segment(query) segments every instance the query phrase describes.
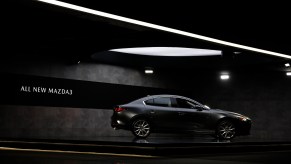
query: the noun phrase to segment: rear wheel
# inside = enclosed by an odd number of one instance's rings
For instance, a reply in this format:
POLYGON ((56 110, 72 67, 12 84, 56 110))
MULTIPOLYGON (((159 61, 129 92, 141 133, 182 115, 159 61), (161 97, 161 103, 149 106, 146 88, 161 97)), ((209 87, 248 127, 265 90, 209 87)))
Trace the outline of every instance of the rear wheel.
POLYGON ((149 136, 151 131, 150 123, 147 120, 143 119, 138 119, 134 121, 133 121, 132 125, 131 130, 134 135, 139 138, 145 138, 149 136))
POLYGON ((231 121, 227 120, 224 120, 220 122, 217 127, 216 132, 217 137, 221 139, 230 139, 234 138, 236 134, 236 130, 235 126, 231 121))

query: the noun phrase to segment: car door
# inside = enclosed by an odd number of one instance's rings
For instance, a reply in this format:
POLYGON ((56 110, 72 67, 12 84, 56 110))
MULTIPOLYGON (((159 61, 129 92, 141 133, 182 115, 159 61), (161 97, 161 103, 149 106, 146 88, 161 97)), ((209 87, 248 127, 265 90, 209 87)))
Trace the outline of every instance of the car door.
POLYGON ((176 107, 179 117, 181 127, 180 128, 184 130, 191 131, 195 130, 193 131, 207 130, 208 128, 208 124, 210 117, 208 110, 204 109, 199 105, 195 104, 195 103, 185 99, 179 98, 175 98, 175 99, 177 103, 177 107, 176 107))
POLYGON ((152 124, 155 126, 155 129, 164 130, 168 130, 177 128, 179 120, 179 118, 177 114, 176 108, 172 107, 171 97, 158 97, 156 98, 145 101, 146 107, 148 112, 149 112, 152 124))

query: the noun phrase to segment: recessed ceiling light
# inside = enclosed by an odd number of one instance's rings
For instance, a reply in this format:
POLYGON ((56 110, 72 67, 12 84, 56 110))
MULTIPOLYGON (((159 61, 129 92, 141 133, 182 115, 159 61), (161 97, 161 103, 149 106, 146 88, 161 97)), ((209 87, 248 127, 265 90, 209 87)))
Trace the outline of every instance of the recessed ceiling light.
POLYGON ((220 78, 222 80, 227 80, 231 77, 228 75, 221 75, 220 78))
POLYGON ((285 67, 290 67, 290 65, 291 64, 287 63, 286 62, 285 67))
POLYGON ((154 73, 153 69, 145 69, 145 73, 148 74, 153 74, 154 73))
POLYGON ((286 72, 287 77, 288 76, 291 76, 291 72, 286 72))
POLYGON ((174 47, 137 47, 135 48, 125 48, 115 49, 109 50, 109 51, 125 53, 132 54, 140 55, 159 56, 202 56, 221 56, 222 54, 222 52, 217 50, 201 49, 192 48, 174 47))
POLYGON ((150 23, 137 20, 124 17, 108 13, 79 6, 55 0, 34 0, 37 1, 43 2, 58 6, 63 7, 82 12, 98 16, 116 20, 128 23, 146 27, 154 29, 172 33, 193 38, 211 42, 217 44, 224 45, 240 49, 256 52, 270 55, 280 57, 291 59, 291 56, 289 55, 275 52, 257 48, 252 47, 238 44, 221 40, 205 36, 192 33, 176 29, 163 26, 150 23))
POLYGON ((154 69, 150 67, 146 67, 144 71, 144 73, 149 74, 153 74, 154 73, 154 69))

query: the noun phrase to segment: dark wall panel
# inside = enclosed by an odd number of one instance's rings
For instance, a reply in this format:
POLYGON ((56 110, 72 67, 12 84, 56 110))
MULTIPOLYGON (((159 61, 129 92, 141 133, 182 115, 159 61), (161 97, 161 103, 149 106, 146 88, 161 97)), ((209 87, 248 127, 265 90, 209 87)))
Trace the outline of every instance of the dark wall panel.
POLYGON ((113 112, 112 110, 95 109, 83 108, 54 107, 34 106, 20 106, 4 105, 0 105, 0 138, 21 138, 44 139, 77 140, 95 140, 106 139, 109 135, 110 137, 125 136, 131 136, 130 132, 122 131, 120 130, 116 131, 110 127, 110 118, 113 112))
POLYGON ((3 79, 0 81, 0 85, 4 86, 0 94, 1 97, 0 104, 21 105, 43 106, 64 107, 86 108, 107 109, 112 109, 115 105, 124 104, 139 98, 155 94, 180 94, 185 95, 185 91, 183 92, 179 90, 137 86, 133 86, 127 85, 85 81, 64 79, 48 77, 42 77, 29 75, 9 74, 0 74, 3 79))
POLYGON ((252 138, 275 138, 285 140, 290 140, 291 110, 291 78, 280 72, 260 71, 246 72, 242 71, 238 72, 230 72, 231 78, 227 81, 221 81, 216 73, 204 71, 199 71, 194 72, 190 71, 179 72, 161 71, 151 76, 145 75, 134 69, 103 65, 82 63, 82 65, 72 66, 63 65, 59 63, 54 63, 33 61, 28 64, 21 64, 16 68, 12 61, 1 65, 1 79, 0 83, 2 87, 0 103, 0 119, 1 123, 0 128, 0 137, 24 137, 55 138, 59 139, 68 137, 80 139, 86 139, 97 136, 124 136, 132 134, 126 132, 116 132, 111 129, 109 125, 110 116, 112 111, 107 109, 112 109, 113 105, 124 103, 149 94, 177 94, 187 96, 206 104, 211 107, 234 111, 251 117, 253 121, 252 138), (66 95, 19 92, 22 85, 27 86, 39 86, 47 88, 56 88, 73 89, 73 95, 66 95))

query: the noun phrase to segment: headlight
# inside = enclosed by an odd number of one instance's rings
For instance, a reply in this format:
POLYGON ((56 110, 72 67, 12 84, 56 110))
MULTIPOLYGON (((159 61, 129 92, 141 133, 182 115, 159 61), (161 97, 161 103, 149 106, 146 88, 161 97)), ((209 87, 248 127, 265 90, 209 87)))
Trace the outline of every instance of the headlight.
POLYGON ((242 121, 246 121, 250 119, 249 118, 245 116, 238 116, 236 117, 242 121))

